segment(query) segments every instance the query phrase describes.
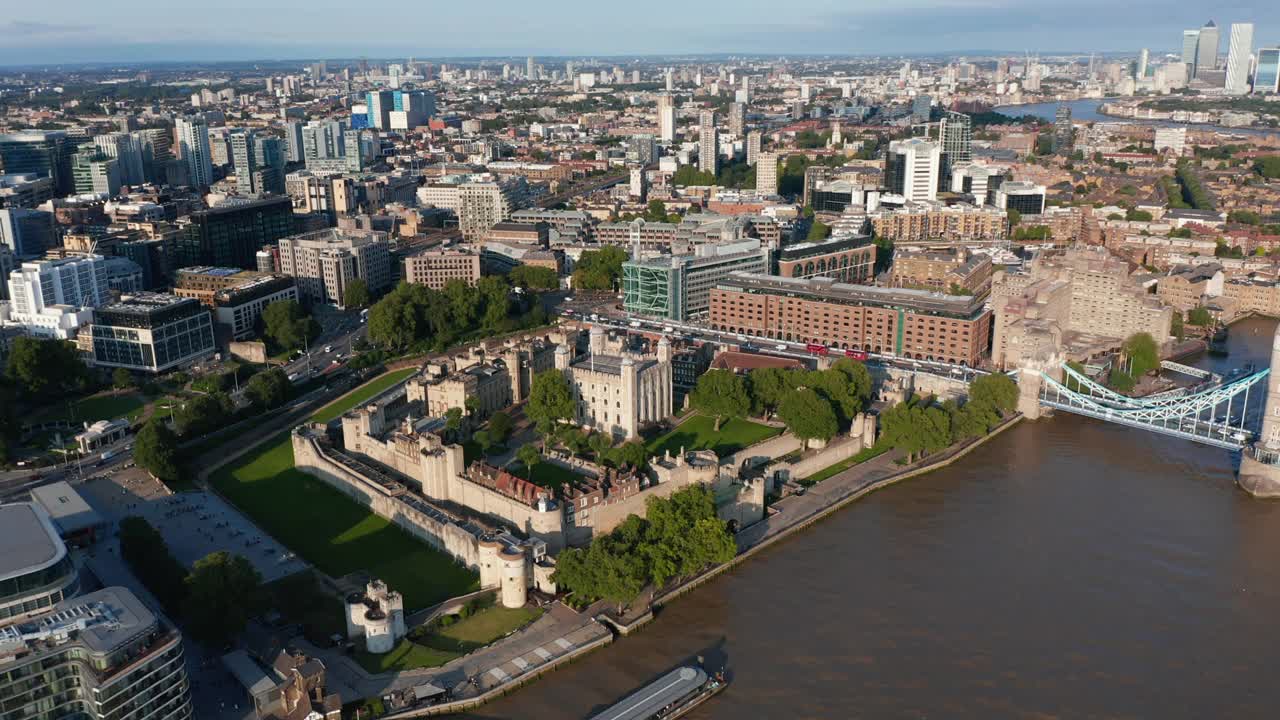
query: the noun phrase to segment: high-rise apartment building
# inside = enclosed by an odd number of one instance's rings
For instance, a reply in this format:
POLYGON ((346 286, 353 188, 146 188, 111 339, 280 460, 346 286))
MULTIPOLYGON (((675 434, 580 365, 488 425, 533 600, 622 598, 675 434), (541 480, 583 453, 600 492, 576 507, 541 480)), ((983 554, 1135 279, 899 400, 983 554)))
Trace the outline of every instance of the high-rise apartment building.
POLYGON ((254 180, 254 170, 258 167, 256 137, 253 131, 240 129, 230 135, 232 160, 236 175, 237 191, 242 195, 256 195, 263 190, 255 185, 254 180))
POLYGON ((936 200, 941 168, 942 150, 938 143, 920 138, 911 139, 891 142, 886 159, 885 183, 889 192, 901 195, 908 201, 936 200))
POLYGON ((108 157, 116 160, 121 183, 129 186, 140 185, 146 182, 146 171, 143 152, 143 143, 137 133, 114 132, 94 137, 94 144, 98 151, 108 157))
POLYGON ((391 113, 394 109, 395 95, 394 90, 376 90, 367 93, 367 104, 370 127, 386 130, 391 128, 391 113))
POLYGON ((728 118, 729 132, 736 136, 741 137, 744 133, 746 105, 740 102, 735 102, 730 105, 728 118))
POLYGON ((942 152, 946 155, 948 163, 952 166, 972 161, 972 121, 969 115, 949 110, 939 123, 939 141, 942 147, 942 152))
POLYGON ((470 240, 479 240, 496 224, 508 219, 513 212, 527 206, 529 199, 528 183, 522 176, 503 180, 465 183, 458 188, 458 202, 457 211, 460 229, 464 238, 470 240))
POLYGON ((762 193, 774 196, 778 191, 778 157, 776 153, 767 152, 757 154, 756 175, 756 191, 762 193))
POLYGON ((525 76, 527 80, 531 81, 535 79, 535 62, 533 57, 528 57, 526 61, 526 67, 525 76))
POLYGON ((1149 69, 1148 70, 1150 56, 1148 48, 1142 48, 1140 52, 1138 61, 1135 67, 1135 80, 1143 80, 1148 77, 1149 69))
POLYGON ((391 286, 394 282, 389 245, 385 233, 373 231, 354 231, 329 229, 280 239, 279 244, 280 269, 282 273, 295 278, 300 296, 308 303, 330 303, 343 307, 347 287, 353 279, 363 279, 369 292, 376 295, 391 286))
POLYGON ((207 123, 202 115, 186 118, 180 118, 175 121, 180 151, 187 165, 188 181, 192 187, 207 187, 213 183, 212 152, 207 123))
MULTIPOLYGON (((658 97, 657 106, 659 133, 659 139, 664 142, 671 142, 675 140, 676 117, 674 97, 669 94, 663 94, 658 97)), ((671 76, 668 75, 668 83, 671 76)))
POLYGON ((30 258, 42 256, 47 249, 57 246, 57 237, 54 227, 54 213, 27 208, 12 207, 0 209, 0 244, 7 246, 16 258, 30 258))
POLYGON ((746 151, 748 164, 755 165, 761 152, 762 134, 759 130, 751 130, 747 136, 747 146, 746 151))
POLYGON ((1067 104, 1061 104, 1056 111, 1052 143, 1052 149, 1055 154, 1071 154, 1074 143, 1074 130, 1071 109, 1067 104))
POLYGON ((715 113, 711 110, 703 110, 700 115, 699 138, 699 160, 698 167, 700 171, 708 172, 714 175, 718 172, 718 157, 719 153, 718 142, 718 132, 715 126, 715 113))
POLYGON ((1253 92, 1258 93, 1272 93, 1280 91, 1280 48, 1263 48, 1258 51, 1253 84, 1253 92))
POLYGON ((285 124, 285 139, 287 151, 287 158, 290 163, 296 163, 303 162, 304 158, 304 144, 303 133, 304 123, 300 121, 290 121, 285 124))
POLYGON ((645 166, 652 165, 658 161, 658 151, 656 139, 652 134, 645 133, 631 136, 628 140, 627 147, 627 161, 645 166))
POLYGON ((1230 27, 1230 36, 1228 52, 1225 87, 1228 93, 1240 95, 1249 93, 1248 76, 1251 62, 1254 27, 1252 23, 1233 23, 1230 27))

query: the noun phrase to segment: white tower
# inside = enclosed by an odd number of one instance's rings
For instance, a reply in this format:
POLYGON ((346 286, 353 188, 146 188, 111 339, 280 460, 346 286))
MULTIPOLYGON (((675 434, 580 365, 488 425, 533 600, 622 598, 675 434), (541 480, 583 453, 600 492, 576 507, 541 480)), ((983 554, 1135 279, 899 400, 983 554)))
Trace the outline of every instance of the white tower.
POLYGON ((1270 373, 1267 379, 1267 393, 1261 432, 1254 444, 1246 449, 1241 459, 1238 482, 1243 489, 1257 497, 1280 497, 1280 326, 1278 326, 1273 341, 1270 365, 1270 373))

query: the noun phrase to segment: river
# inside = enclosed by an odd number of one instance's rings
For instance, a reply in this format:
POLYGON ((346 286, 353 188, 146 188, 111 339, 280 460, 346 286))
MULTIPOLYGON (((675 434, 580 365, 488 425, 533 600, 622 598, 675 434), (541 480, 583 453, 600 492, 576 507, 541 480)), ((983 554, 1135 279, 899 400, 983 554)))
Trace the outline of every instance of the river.
POLYGON ((1131 123, 1173 127, 1185 127, 1192 130, 1212 131, 1227 134, 1241 134, 1265 136, 1278 134, 1276 129, 1262 128, 1239 128, 1208 124, 1179 123, 1173 121, 1126 118, 1105 115, 1099 112, 1100 105, 1116 98, 1074 100, 1062 103, 1054 102, 999 106, 992 109, 996 112, 1012 116, 1031 115, 1050 122, 1054 121, 1057 108, 1064 103, 1071 109, 1073 121, 1131 123))
MULTIPOLYGON (((1280 667, 1280 503, 1253 500, 1235 487, 1229 453, 1066 414, 1053 419, 1022 423, 950 468, 879 491, 673 603, 649 626, 480 710, 472 717, 538 720, 581 718, 619 698, 686 657, 718 645, 728 655, 733 681, 725 693, 687 716, 696 720, 760 718, 884 718, 1275 717, 1280 698, 1275 668, 1280 667)), ((1274 321, 1248 320, 1232 328, 1229 358, 1200 358, 1199 364, 1220 369, 1266 362, 1274 321)))

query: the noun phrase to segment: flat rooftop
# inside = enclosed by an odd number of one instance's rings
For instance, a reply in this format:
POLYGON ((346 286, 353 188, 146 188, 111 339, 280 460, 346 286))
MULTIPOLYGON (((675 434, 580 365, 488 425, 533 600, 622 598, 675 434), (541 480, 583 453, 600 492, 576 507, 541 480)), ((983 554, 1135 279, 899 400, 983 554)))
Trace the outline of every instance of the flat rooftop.
POLYGON ((621 376, 624 361, 629 360, 636 366, 637 370, 642 370, 655 362, 651 360, 639 360, 617 355, 595 354, 588 353, 570 364, 573 368, 589 370, 608 374, 621 376))
POLYGON ((0 504, 0 580, 10 579, 54 564, 66 554, 65 547, 47 514, 33 503, 0 504))
POLYGON ((591 720, 646 720, 655 716, 659 711, 693 692, 707 680, 706 672, 699 668, 688 665, 671 671, 598 715, 594 716, 591 720))
POLYGON ((827 278, 787 278, 734 271, 715 286, 732 291, 795 297, 846 304, 899 307, 915 312, 968 318, 972 319, 982 313, 985 300, 974 296, 954 296, 932 291, 840 283, 827 278))

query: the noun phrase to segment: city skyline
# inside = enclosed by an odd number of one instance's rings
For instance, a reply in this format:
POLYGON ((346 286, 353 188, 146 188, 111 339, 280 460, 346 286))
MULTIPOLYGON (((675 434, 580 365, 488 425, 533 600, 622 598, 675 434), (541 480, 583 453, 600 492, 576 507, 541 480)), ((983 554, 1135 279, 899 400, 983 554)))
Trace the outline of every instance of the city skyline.
POLYGON ((904 55, 966 53, 1136 52, 1142 47, 1175 53, 1182 31, 1213 19, 1223 28, 1234 22, 1254 22, 1257 47, 1280 45, 1280 8, 1232 3, 1173 10, 1147 0, 1122 6, 1092 0, 1067 6, 1044 2, 1014 4, 1005 0, 931 0, 888 7, 823 1, 776 19, 773 7, 758 0, 733 5, 732 15, 722 3, 692 8, 663 0, 638 17, 620 17, 606 9, 573 0, 533 18, 521 17, 519 7, 498 4, 514 22, 492 26, 492 11, 463 6, 404 9, 392 32, 379 23, 362 32, 333 20, 346 10, 334 0, 316 0, 305 15, 280 3, 240 8, 255 13, 256 21, 246 26, 235 6, 223 6, 217 15, 173 8, 156 0, 134 3, 135 12, 123 15, 85 0, 63 0, 55 22, 48 8, 27 5, 10 10, 0 26, 8 41, 0 51, 0 65, 114 62, 287 60, 326 57, 451 57, 703 54, 761 54, 904 55), (200 24, 196 43, 189 40, 195 22, 200 24))

